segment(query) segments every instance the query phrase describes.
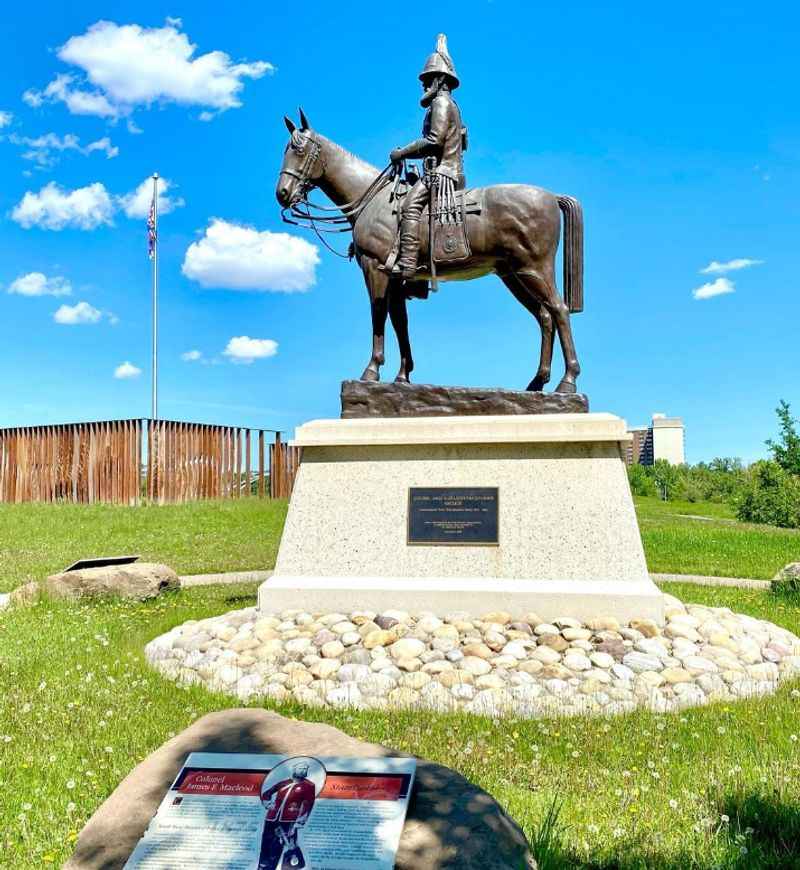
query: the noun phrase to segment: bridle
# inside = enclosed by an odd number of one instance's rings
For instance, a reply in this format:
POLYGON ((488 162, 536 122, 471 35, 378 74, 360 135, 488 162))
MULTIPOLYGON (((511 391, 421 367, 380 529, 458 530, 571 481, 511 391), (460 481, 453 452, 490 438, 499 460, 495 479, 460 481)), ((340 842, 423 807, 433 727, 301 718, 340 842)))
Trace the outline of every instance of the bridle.
MULTIPOLYGON (((305 200, 306 195, 313 187, 312 181, 317 177, 324 175, 326 167, 325 163, 321 156, 322 150, 320 143, 309 134, 304 139, 304 159, 298 171, 283 168, 280 175, 287 175, 298 180, 300 187, 300 194, 296 201, 305 200), (312 175, 318 159, 321 164, 320 176, 312 175)), ((289 147, 295 151, 299 151, 295 144, 297 135, 293 133, 289 147)))
POLYGON ((297 141, 302 138, 304 158, 298 170, 283 168, 279 176, 288 175, 298 181, 298 191, 293 203, 281 209, 281 219, 288 224, 313 229, 322 244, 333 253, 343 258, 352 259, 353 253, 352 244, 347 254, 343 254, 331 247, 321 234, 351 232, 360 215, 374 196, 399 174, 399 169, 391 164, 383 170, 362 195, 341 206, 324 206, 308 201, 308 194, 315 186, 314 182, 324 175, 327 167, 320 142, 309 133, 303 138, 296 130, 291 136, 289 147, 296 152, 301 151, 297 141))

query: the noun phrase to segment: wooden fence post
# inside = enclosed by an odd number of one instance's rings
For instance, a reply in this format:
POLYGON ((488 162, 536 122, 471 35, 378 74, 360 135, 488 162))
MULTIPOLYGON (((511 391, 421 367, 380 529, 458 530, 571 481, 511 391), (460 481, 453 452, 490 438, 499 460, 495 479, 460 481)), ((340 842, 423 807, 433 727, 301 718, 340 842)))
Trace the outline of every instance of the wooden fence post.
POLYGON ((179 503, 202 498, 239 498, 245 496, 289 498, 300 452, 282 441, 281 433, 276 431, 273 444, 266 439, 266 430, 139 418, 0 429, 0 502, 41 502, 106 503, 136 505, 145 500, 150 503, 179 503))
POLYGON ((245 464, 246 492, 244 493, 248 496, 252 495, 251 490, 251 430, 248 428, 245 435, 245 455, 246 459, 245 464))
POLYGON ((265 454, 264 431, 259 429, 258 438, 258 498, 264 498, 265 492, 265 479, 265 454))

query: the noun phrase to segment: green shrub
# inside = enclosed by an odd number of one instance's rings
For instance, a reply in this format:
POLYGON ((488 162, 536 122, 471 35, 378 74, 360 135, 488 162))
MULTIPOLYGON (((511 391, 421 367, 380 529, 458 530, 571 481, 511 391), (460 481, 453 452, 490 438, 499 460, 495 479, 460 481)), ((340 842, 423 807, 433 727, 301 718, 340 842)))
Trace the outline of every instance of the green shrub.
POLYGON ((688 477, 683 482, 683 486, 682 499, 691 503, 696 503, 709 500, 706 496, 704 489, 699 482, 688 477))
POLYGON ((708 463, 699 463, 695 465, 671 465, 664 460, 657 461, 654 466, 633 465, 627 469, 631 488, 635 496, 656 496, 670 500, 682 500, 694 503, 708 501, 719 503, 728 503, 738 495, 746 484, 748 475, 740 460, 732 458, 717 458, 708 463))
POLYGON ((685 466, 676 466, 663 459, 657 459, 652 467, 652 472, 657 494, 666 500, 673 500, 682 498, 685 491, 685 466))
POLYGON ((791 474, 800 475, 800 434, 797 429, 798 421, 791 416, 790 404, 781 400, 776 411, 781 429, 778 441, 768 440, 766 443, 771 452, 776 463, 785 471, 791 474))
MULTIPOLYGON (((687 488, 692 488, 701 495, 697 500, 710 501, 719 503, 728 502, 735 498, 747 481, 747 473, 739 458, 716 458, 707 463, 702 462, 687 468, 687 488)), ((696 499, 687 499, 691 501, 696 499)))
POLYGON ((656 490, 654 480, 647 467, 637 464, 635 464, 628 467, 628 477, 632 493, 636 496, 656 496, 656 490))
POLYGON ((737 500, 737 518, 743 521, 768 524, 788 528, 800 528, 800 478, 785 471, 777 462, 770 460, 763 460, 753 464, 749 470, 749 481, 740 494, 737 500))

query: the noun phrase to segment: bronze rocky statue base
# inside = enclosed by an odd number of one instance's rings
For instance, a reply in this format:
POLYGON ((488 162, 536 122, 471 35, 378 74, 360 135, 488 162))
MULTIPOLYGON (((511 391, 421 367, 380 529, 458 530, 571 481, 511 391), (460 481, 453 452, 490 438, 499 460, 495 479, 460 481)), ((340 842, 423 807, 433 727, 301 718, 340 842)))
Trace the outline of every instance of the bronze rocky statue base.
POLYGON ((506 415, 520 415, 589 412, 589 403, 586 395, 550 392, 534 392, 507 390, 496 388, 481 388, 374 382, 348 380, 341 383, 341 418, 506 415))

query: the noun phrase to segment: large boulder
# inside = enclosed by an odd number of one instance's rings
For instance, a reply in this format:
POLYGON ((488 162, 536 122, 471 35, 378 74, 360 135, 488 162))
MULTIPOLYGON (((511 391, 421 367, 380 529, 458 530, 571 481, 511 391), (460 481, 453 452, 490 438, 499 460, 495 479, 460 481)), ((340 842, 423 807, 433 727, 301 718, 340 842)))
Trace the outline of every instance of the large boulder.
POLYGON ((44 582, 44 591, 52 597, 71 599, 106 597, 117 597, 126 599, 145 600, 156 596, 167 590, 180 588, 179 576, 170 568, 164 564, 141 562, 131 564, 88 568, 58 573, 50 576, 44 582))
MULTIPOLYGON (((326 755, 372 757, 405 755, 379 745, 360 741, 328 725, 292 720, 262 709, 232 709, 206 715, 150 755, 129 774, 90 819, 79 836, 72 858, 65 864, 65 870, 116 870, 122 868, 189 753, 194 751, 326 755)), ((398 870, 536 870, 536 865, 522 831, 489 794, 448 768, 419 758, 415 783, 395 865, 398 870)))
POLYGON ((781 569, 779 570, 774 579, 795 579, 800 580, 800 562, 794 562, 786 565, 781 569))
POLYGON ((774 592, 800 592, 800 562, 794 562, 788 564, 779 570, 771 582, 771 587, 774 592))

